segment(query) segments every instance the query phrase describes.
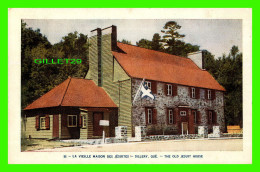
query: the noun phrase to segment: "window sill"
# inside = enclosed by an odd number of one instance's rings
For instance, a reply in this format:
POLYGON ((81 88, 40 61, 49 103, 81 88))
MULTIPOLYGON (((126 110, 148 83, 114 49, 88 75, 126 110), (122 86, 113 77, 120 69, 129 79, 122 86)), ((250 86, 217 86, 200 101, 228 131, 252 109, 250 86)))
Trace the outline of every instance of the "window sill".
POLYGON ((41 129, 37 129, 37 131, 44 130, 49 130, 51 129, 43 128, 39 128, 41 129))

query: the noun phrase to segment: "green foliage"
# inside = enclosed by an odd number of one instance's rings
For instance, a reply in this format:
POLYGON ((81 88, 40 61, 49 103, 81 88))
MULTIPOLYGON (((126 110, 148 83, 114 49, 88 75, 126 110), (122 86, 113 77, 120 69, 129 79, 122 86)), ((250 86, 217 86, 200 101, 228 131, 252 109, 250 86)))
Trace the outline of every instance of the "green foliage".
POLYGON ((137 46, 140 47, 154 50, 158 51, 162 51, 163 49, 162 50, 161 36, 157 33, 156 32, 153 36, 152 41, 146 39, 142 39, 137 42, 136 43, 137 46))
POLYGON ((130 43, 132 42, 125 39, 121 39, 123 40, 118 42, 120 42, 126 44, 133 45, 130 43))
POLYGON ((180 40, 180 39, 184 37, 186 35, 179 34, 177 30, 181 28, 180 24, 179 26, 175 21, 170 21, 165 24, 165 25, 162 31, 160 31, 164 34, 162 39, 158 32, 153 35, 152 41, 146 39, 142 39, 137 42, 136 43, 137 46, 141 47, 158 51, 166 52, 167 53, 184 57, 187 57, 187 53, 199 51, 200 47, 196 45, 192 45, 188 43, 186 43, 180 40))
POLYGON ((181 29, 181 26, 177 24, 178 23, 174 21, 170 21, 168 22, 167 22, 163 28, 165 29, 160 32, 164 33, 162 41, 164 44, 164 51, 167 53, 184 57, 186 57, 188 53, 193 52, 195 52, 199 50, 199 46, 196 45, 194 46, 190 44, 187 44, 184 42, 180 40, 186 36, 182 34, 179 34, 178 30, 181 29))
POLYGON ((153 36, 151 44, 151 48, 152 50, 161 51, 162 49, 161 36, 157 33, 156 32, 153 36))
POLYGON ((178 22, 172 21, 168 21, 170 22, 167 22, 163 28, 165 30, 161 30, 161 32, 165 34, 163 37, 165 41, 168 40, 175 40, 175 41, 181 38, 185 37, 185 35, 180 34, 176 31, 178 30, 182 27, 176 23, 178 22))
POLYGON ((242 107, 242 52, 240 54, 237 46, 233 46, 230 51, 230 54, 227 56, 223 55, 223 57, 218 59, 214 59, 213 55, 209 52, 208 51, 204 52, 205 62, 205 69, 209 71, 214 77, 226 90, 224 98, 225 103, 224 101, 225 107, 224 106, 225 114, 226 125, 238 125, 242 126, 243 122, 242 107))
POLYGON ((64 37, 62 41, 54 45, 51 45, 47 38, 41 34, 39 29, 35 30, 26 27, 26 23, 22 21, 21 34, 22 38, 21 55, 22 56, 21 61, 22 66, 21 67, 22 86, 21 91, 22 108, 24 108, 34 100, 35 100, 47 92, 55 86, 59 84, 65 80, 68 76, 75 77, 84 77, 88 70, 88 50, 87 35, 81 34, 76 33, 78 32, 70 33, 64 37), (64 58, 73 59, 81 59, 83 63, 79 64, 64 64, 60 65, 56 64, 38 64, 34 63, 34 59, 53 59, 55 60, 64 58))
POLYGON ((150 49, 152 49, 152 42, 146 39, 142 39, 137 42, 136 43, 137 46, 140 47, 150 49))

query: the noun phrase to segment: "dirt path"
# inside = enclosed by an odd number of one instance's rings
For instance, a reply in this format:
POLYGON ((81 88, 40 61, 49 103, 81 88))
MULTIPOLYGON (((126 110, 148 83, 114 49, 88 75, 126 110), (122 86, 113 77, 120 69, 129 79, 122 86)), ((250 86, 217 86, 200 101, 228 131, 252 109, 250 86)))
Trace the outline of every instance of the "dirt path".
POLYGON ((222 140, 182 140, 160 141, 147 142, 125 143, 116 144, 96 145, 86 145, 75 147, 68 147, 52 149, 36 150, 42 152, 158 152, 181 151, 243 151, 243 139, 224 139, 226 140, 220 139, 222 140))

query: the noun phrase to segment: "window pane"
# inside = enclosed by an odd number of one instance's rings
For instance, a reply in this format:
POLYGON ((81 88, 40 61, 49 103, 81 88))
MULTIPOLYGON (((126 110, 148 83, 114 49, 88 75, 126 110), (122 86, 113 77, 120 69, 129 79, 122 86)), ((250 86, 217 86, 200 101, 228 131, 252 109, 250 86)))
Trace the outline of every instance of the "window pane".
POLYGON ((69 116, 69 126, 72 126, 72 116, 69 116))
POLYGON ((200 89, 200 97, 201 99, 205 99, 205 89, 200 89))
POLYGON ((193 112, 194 118, 194 123, 196 123, 197 119, 196 120, 197 116, 196 115, 196 111, 193 112))
POLYGON ((76 116, 73 116, 73 126, 76 126, 76 116))
POLYGON ((150 109, 148 109, 148 123, 151 124, 152 122, 152 110, 150 109))

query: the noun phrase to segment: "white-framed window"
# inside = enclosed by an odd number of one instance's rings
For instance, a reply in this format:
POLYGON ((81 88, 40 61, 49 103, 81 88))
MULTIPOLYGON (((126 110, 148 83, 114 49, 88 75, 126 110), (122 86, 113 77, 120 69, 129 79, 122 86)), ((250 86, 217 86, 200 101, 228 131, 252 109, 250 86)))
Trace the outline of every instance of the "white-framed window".
POLYGON ((200 99, 205 99, 205 89, 200 89, 200 99))
POLYGON ((82 115, 82 128, 87 128, 87 115, 82 115))
POLYGON ((197 113, 194 109, 193 114, 194 118, 194 122, 196 125, 197 121, 197 113))
POLYGON ((180 116, 186 116, 186 111, 180 111, 180 116))
POLYGON ((167 95, 170 95, 171 97, 172 93, 172 85, 171 84, 167 84, 167 95))
POLYGON ((152 115, 153 117, 152 113, 152 109, 150 107, 147 111, 148 115, 147 113, 148 121, 147 119, 148 123, 148 124, 152 124, 152 115))
POLYGON ((77 127, 77 115, 68 115, 68 122, 67 120, 68 127, 77 127))
POLYGON ((195 98, 195 88, 192 88, 191 91, 191 97, 194 98, 195 98))
POLYGON ((170 109, 168 111, 169 115, 168 113, 169 118, 168 121, 169 119, 169 124, 173 124, 173 111, 174 110, 170 109))
POLYGON ((149 89, 151 90, 151 82, 149 81, 145 81, 145 84, 148 88, 149 89))
POLYGON ((212 95, 211 97, 211 90, 208 90, 208 99, 211 99, 212 95))
POLYGON ((46 129, 46 117, 40 117, 40 129, 46 129))

